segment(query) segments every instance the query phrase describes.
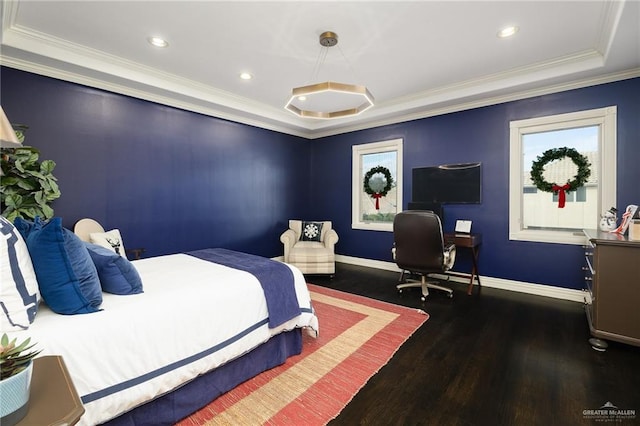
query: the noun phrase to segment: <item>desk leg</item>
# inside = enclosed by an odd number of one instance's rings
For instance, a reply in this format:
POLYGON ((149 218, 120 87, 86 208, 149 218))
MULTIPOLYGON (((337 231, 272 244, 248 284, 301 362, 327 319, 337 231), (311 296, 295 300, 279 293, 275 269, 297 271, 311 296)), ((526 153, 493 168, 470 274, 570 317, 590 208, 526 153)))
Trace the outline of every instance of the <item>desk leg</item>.
POLYGON ((480 281, 479 272, 477 264, 478 252, 480 250, 476 247, 472 247, 472 259, 473 265, 472 270, 470 276, 470 280, 467 291, 467 295, 472 295, 474 276, 477 280, 480 291, 481 284, 480 281))

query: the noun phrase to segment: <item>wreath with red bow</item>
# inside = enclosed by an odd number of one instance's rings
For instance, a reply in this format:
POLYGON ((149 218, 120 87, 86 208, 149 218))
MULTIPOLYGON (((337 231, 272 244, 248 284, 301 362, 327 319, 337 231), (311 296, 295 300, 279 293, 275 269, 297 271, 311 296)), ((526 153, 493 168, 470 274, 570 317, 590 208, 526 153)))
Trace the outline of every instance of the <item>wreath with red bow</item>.
POLYGON ((365 174, 364 179, 364 191, 373 198, 374 198, 376 203, 375 206, 378 211, 379 208, 379 199, 384 196, 386 196, 388 192, 392 187, 393 183, 393 179, 391 173, 387 168, 381 166, 377 166, 372 168, 365 174), (379 173, 383 174, 386 182, 385 186, 382 188, 372 188, 370 184, 371 177, 379 173))
POLYGON ((583 186, 587 181, 591 173, 589 168, 590 164, 587 158, 572 148, 565 147, 550 149, 546 151, 533 162, 531 172, 531 179, 536 187, 540 190, 546 192, 559 193, 559 208, 564 208, 566 197, 566 192, 574 191, 583 186), (569 157, 579 169, 573 178, 562 185, 547 182, 543 177, 544 167, 550 162, 564 158, 569 157))

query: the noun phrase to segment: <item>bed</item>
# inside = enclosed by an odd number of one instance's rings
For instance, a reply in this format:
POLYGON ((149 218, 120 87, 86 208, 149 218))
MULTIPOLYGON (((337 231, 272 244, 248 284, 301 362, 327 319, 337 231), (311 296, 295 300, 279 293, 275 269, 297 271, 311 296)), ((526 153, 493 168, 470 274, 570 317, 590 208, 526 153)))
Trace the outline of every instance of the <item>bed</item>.
POLYGON ((62 355, 85 409, 79 425, 95 425, 107 422, 114 425, 172 424, 204 406, 221 394, 265 370, 283 363, 289 357, 302 351, 302 332, 318 335, 318 324, 303 275, 296 267, 284 263, 223 249, 210 249, 131 261, 143 284, 143 293, 124 295, 103 293, 99 312, 79 315, 60 315, 44 303, 39 304, 36 317, 25 331, 9 332, 10 336, 29 337, 42 349, 41 355, 62 355), (280 279, 283 273, 292 277, 291 283, 283 286, 280 279), (287 313, 277 312, 282 304, 291 306, 287 313), (273 289, 267 290, 263 281, 270 279, 273 289), (282 288, 289 286, 293 294, 285 295, 282 288), (278 273, 270 269, 275 265, 278 273))

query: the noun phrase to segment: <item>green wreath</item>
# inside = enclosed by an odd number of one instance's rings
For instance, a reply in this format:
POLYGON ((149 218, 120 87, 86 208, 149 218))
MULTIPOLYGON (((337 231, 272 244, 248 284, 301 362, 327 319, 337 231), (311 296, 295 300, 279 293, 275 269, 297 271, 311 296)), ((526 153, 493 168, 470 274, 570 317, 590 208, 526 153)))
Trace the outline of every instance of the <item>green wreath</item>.
POLYGON ((390 172, 387 168, 381 166, 377 166, 372 168, 365 174, 364 181, 364 191, 369 195, 373 196, 378 194, 381 196, 385 196, 392 187, 393 179, 390 172), (385 176, 386 184, 384 188, 380 191, 376 191, 369 186, 371 177, 377 173, 381 173, 385 176))
POLYGON ((546 192, 557 192, 559 185, 545 181, 543 176, 544 166, 548 163, 565 157, 569 157, 579 169, 573 179, 566 183, 567 188, 562 188, 568 191, 574 191, 585 184, 591 173, 589 168, 590 164, 587 158, 572 148, 563 147, 550 149, 546 151, 533 162, 531 172, 531 179, 536 187, 540 190, 546 192))

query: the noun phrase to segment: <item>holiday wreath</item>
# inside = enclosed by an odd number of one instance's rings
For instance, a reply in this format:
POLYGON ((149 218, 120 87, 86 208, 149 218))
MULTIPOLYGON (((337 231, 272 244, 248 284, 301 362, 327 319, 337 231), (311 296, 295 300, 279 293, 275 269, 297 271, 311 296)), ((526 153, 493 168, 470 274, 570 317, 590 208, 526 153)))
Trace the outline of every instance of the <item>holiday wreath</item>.
POLYGON ((531 179, 536 187, 540 190, 546 192, 559 192, 559 208, 564 207, 565 195, 565 191, 574 191, 585 184, 591 173, 589 168, 590 164, 586 157, 582 155, 573 148, 564 147, 550 149, 546 151, 533 162, 531 172, 531 179), (577 173, 572 180, 568 180, 563 186, 556 183, 550 183, 545 180, 543 176, 544 168, 547 163, 563 158, 568 156, 578 168, 577 173))
POLYGON ((365 174, 364 179, 364 191, 369 195, 376 200, 376 209, 379 209, 379 199, 387 194, 390 189, 392 188, 393 180, 391 173, 387 168, 381 166, 377 166, 372 168, 365 174), (385 179, 386 184, 381 188, 377 185, 374 187, 372 187, 371 182, 371 178, 378 173, 383 174, 385 179))

